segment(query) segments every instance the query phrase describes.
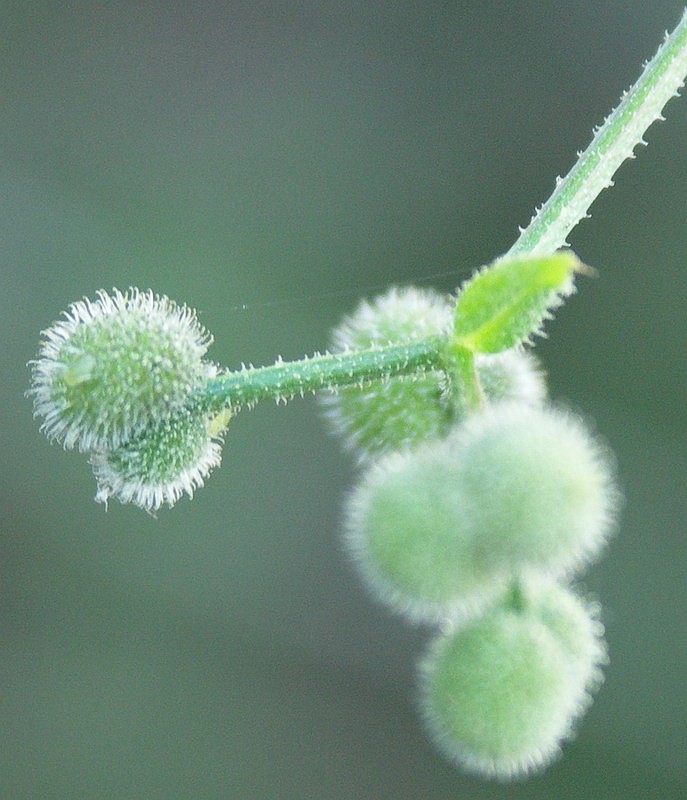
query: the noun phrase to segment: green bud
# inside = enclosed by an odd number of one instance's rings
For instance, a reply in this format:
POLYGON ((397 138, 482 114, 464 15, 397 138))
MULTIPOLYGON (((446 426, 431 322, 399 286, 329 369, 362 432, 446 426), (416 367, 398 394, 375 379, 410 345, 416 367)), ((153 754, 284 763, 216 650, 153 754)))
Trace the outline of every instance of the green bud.
POLYGON ((229 411, 211 419, 184 410, 111 450, 99 450, 92 453, 91 462, 98 485, 96 501, 106 503, 112 497, 123 503, 133 503, 150 512, 159 509, 164 502, 172 507, 184 492, 192 497, 195 490, 201 486, 211 470, 221 463, 221 447, 219 441, 230 418, 229 411))
POLYGON ((589 702, 589 690, 598 682, 599 668, 605 653, 598 625, 575 596, 561 587, 546 584, 529 590, 526 586, 517 604, 504 600, 464 626, 448 628, 433 644, 421 667, 423 709, 430 732, 440 748, 452 759, 468 770, 503 779, 512 779, 540 768, 557 755, 561 741, 569 737, 575 720, 582 714, 589 702), (527 602, 530 590, 537 598, 537 602, 527 602))
POLYGON ((94 303, 86 300, 73 304, 63 318, 44 332, 38 359, 32 362, 32 388, 36 415, 44 418, 42 428, 48 436, 63 443, 66 448, 76 447, 85 451, 115 447, 149 427, 154 421, 172 415, 184 407, 192 393, 217 371, 203 358, 211 339, 198 322, 193 311, 152 293, 131 289, 124 294, 115 289, 111 296, 102 290, 94 303))

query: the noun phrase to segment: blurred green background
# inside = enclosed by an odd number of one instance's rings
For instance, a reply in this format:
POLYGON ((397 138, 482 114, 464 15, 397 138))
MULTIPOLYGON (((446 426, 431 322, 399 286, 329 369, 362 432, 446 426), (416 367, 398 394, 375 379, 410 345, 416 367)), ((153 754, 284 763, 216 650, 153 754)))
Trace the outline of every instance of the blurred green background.
POLYGON ((449 291, 475 267, 505 251, 573 158, 682 13, 680 2, 370 2, 25 2, 1 4, 0 216, 2 509, 0 572, 2 738, 0 798, 17 798, 361 798, 557 798, 685 798, 687 791, 687 540, 685 499, 687 391, 687 99, 670 101, 667 122, 652 128, 637 161, 625 165, 570 241, 583 259, 600 270, 558 314, 538 350, 548 368, 552 395, 582 410, 616 451, 627 498, 621 533, 582 584, 602 600, 612 659, 605 686, 560 761, 530 781, 506 787, 466 776, 443 760, 426 738, 416 710, 415 670, 429 632, 412 628, 371 601, 341 551, 338 528, 342 496, 355 478, 355 465, 326 431, 314 398, 242 414, 231 424, 221 467, 197 495, 153 519, 134 507, 94 505, 94 482, 84 458, 47 444, 23 395, 40 333, 72 301, 103 287, 149 287, 193 306, 216 338, 210 356, 226 366, 296 357, 327 346, 328 330, 358 299, 393 284, 420 283, 449 291))

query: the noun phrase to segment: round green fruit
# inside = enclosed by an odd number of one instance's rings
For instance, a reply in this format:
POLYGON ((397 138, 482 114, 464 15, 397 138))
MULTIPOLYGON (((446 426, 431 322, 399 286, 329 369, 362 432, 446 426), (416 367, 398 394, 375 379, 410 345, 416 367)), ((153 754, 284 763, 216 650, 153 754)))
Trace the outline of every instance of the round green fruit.
POLYGON ((465 625, 447 629, 433 644, 421 667, 423 711, 431 734, 441 749, 452 759, 471 771, 506 780, 525 775, 543 766, 558 754, 561 741, 570 736, 574 721, 584 712, 589 700, 589 690, 597 683, 603 647, 598 628, 579 600, 562 587, 546 584, 523 592, 514 603, 511 595, 465 625), (527 594, 534 594, 538 601, 530 602, 527 594))

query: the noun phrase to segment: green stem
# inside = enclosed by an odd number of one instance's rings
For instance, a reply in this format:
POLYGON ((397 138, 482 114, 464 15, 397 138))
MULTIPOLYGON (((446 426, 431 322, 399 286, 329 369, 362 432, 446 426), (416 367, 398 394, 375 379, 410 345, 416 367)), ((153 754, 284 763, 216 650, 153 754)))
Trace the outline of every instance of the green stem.
POLYGON ((446 375, 451 387, 449 393, 459 407, 455 409, 460 416, 480 409, 484 403, 484 397, 475 365, 475 357, 472 351, 453 342, 447 349, 446 375))
POLYGON ((404 375, 443 367, 445 359, 445 338, 438 335, 400 345, 339 354, 316 355, 297 362, 278 362, 274 365, 260 368, 245 368, 239 371, 226 372, 208 381, 202 392, 202 404, 209 412, 217 412, 226 407, 237 410, 244 406, 251 406, 264 399, 273 399, 279 402, 294 396, 345 385, 368 383, 373 380, 383 380, 393 375, 404 375))
MULTIPOLYGON (((670 98, 676 95, 687 74, 687 11, 678 26, 666 39, 635 84, 598 130, 589 146, 566 177, 558 180, 554 191, 521 234, 507 255, 520 256, 551 253, 565 244, 570 231, 585 217, 593 201, 604 188, 612 185, 612 176, 625 159, 633 157, 633 151, 650 125, 661 117, 661 111, 670 98)), ((305 360, 225 373, 209 381, 201 394, 200 403, 209 410, 236 409, 265 399, 284 400, 297 394, 345 385, 362 384, 373 380, 435 368, 453 371, 449 377, 465 395, 463 402, 475 409, 481 402, 481 394, 474 369, 464 358, 447 365, 446 339, 432 337, 409 344, 335 355, 315 356, 305 360)))
POLYGON ((612 176, 626 159, 634 157, 634 148, 639 144, 646 144, 642 137, 654 121, 662 119, 661 113, 667 101, 678 94, 687 74, 687 11, 678 25, 665 40, 652 60, 647 63, 639 79, 629 91, 624 94, 621 102, 599 128, 590 144, 564 179, 559 179, 552 195, 537 212, 509 252, 508 256, 550 253, 565 245, 570 232, 587 213, 590 206, 603 189, 612 186, 612 176))

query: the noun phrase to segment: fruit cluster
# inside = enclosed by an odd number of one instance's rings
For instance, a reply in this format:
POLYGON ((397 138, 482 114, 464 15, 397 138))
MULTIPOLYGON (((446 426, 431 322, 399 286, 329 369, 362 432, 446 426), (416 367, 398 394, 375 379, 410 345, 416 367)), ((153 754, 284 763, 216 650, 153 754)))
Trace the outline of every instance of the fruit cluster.
MULTIPOLYGON (((363 387, 347 387, 325 399, 332 425, 357 450, 364 470, 346 505, 346 545, 366 582, 378 599, 414 620, 438 624, 440 631, 420 667, 422 707, 430 731, 442 749, 466 768, 505 779, 528 773, 552 759, 599 683, 606 652, 596 606, 577 597, 567 582, 602 549, 613 524, 617 497, 609 455, 577 417, 548 406, 542 375, 533 356, 519 348, 477 356, 474 366, 484 402, 470 410, 452 395, 454 384, 440 371, 373 382, 363 387)), ((412 288, 392 291, 359 307, 333 334, 334 349, 370 348, 409 341, 415 336, 450 335, 454 301, 431 291, 412 288)))

